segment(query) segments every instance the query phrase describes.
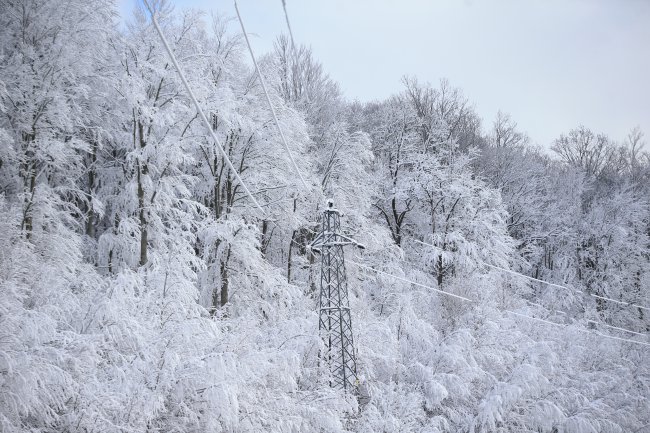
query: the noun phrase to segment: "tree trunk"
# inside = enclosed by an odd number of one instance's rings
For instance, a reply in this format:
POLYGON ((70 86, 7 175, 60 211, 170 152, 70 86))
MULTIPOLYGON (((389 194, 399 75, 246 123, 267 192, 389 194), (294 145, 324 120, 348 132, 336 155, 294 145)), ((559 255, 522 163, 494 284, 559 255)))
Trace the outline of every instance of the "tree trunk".
POLYGON ((33 230, 33 214, 32 216, 33 199, 35 187, 35 179, 36 177, 35 168, 30 168, 30 173, 28 189, 27 193, 25 196, 25 204, 23 220, 23 226, 25 230, 26 234, 26 239, 29 240, 31 239, 33 230))
POLYGON ((437 267, 437 283, 439 287, 441 287, 443 282, 443 262, 441 254, 438 258, 437 267))
POLYGON ((97 159, 97 144, 96 140, 93 140, 92 148, 91 161, 90 167, 88 171, 88 191, 89 201, 86 224, 86 229, 85 231, 87 236, 93 239, 95 238, 95 216, 92 201, 94 191, 95 179, 96 177, 95 166, 97 159))
POLYGON ((265 220, 262 223, 262 234, 260 242, 260 251, 263 257, 266 257, 268 247, 270 243, 271 239, 272 231, 270 234, 269 231, 268 222, 269 221, 265 220))
POLYGON ((288 250, 287 265, 287 279, 288 283, 291 283, 292 260, 293 243, 294 244, 297 231, 295 229, 292 233, 291 240, 289 244, 288 250))
POLYGON ((147 251, 148 237, 147 224, 144 207, 145 205, 144 195, 144 191, 141 180, 140 169, 138 172, 138 195, 139 213, 140 235, 140 256, 139 265, 144 266, 147 262, 147 251))
POLYGON ((26 145, 25 150, 26 161, 24 164, 21 175, 24 180, 24 187, 25 195, 24 199, 23 218, 21 226, 25 231, 26 239, 31 240, 33 229, 33 216, 32 212, 36 178, 36 165, 34 161, 34 153, 31 149, 35 140, 35 132, 22 134, 26 145))
POLYGON ((393 214, 393 218, 395 222, 395 228, 393 234, 393 238, 397 246, 401 248, 401 230, 402 220, 399 216, 397 209, 396 197, 393 197, 391 203, 392 210, 393 214))
POLYGON ((221 267, 220 271, 221 277, 221 288, 220 301, 222 308, 229 300, 229 290, 228 269, 228 265, 230 254, 230 248, 228 247, 226 256, 225 260, 221 262, 221 267))
MULTIPOLYGON (((139 266, 144 266, 148 260, 147 254, 148 238, 148 231, 145 204, 145 194, 142 176, 147 174, 147 166, 139 161, 137 167, 138 171, 137 176, 138 187, 137 191, 139 211, 140 239, 140 255, 139 266)), ((137 126, 139 138, 140 149, 143 149, 146 145, 146 141, 144 135, 143 126, 141 122, 137 120, 137 126)))
MULTIPOLYGON (((293 245, 296 241, 296 235, 297 231, 293 230, 291 237, 291 239, 288 250, 287 265, 287 279, 288 283, 291 283, 292 258, 293 245)), ((294 199, 293 204, 293 211, 295 214, 297 206, 297 199, 294 199)))

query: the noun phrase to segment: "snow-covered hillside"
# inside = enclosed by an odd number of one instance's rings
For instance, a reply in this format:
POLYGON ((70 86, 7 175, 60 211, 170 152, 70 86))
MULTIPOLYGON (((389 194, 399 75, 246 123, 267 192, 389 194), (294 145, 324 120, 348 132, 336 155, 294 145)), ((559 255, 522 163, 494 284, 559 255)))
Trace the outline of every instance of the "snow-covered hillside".
POLYGON ((278 120, 305 187, 284 146, 238 27, 231 21, 194 11, 174 11, 166 1, 157 3, 160 25, 227 154, 262 211, 253 204, 203 125, 148 16, 143 12, 119 26, 115 6, 104 0, 12 0, 0 2, 0 429, 4 432, 540 432, 650 432, 650 159, 638 128, 619 142, 580 126, 555 140, 552 157, 535 147, 507 113, 483 125, 466 95, 445 80, 433 86, 406 76, 402 92, 373 103, 349 102, 309 49, 280 36, 273 51, 258 58, 278 120), (319 262, 307 247, 318 229, 327 196, 343 211, 342 230, 365 245, 365 250, 346 248, 346 263, 361 396, 331 388, 318 330, 319 262))

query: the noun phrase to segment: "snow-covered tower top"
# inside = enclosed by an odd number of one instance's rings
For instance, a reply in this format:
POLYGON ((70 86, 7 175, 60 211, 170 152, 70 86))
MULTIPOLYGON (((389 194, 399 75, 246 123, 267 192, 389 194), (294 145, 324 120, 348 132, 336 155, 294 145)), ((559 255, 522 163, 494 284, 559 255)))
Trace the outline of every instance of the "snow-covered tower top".
POLYGON ((323 213, 335 213, 339 215, 340 216, 344 216, 344 213, 338 209, 334 207, 334 201, 331 197, 326 200, 326 208, 323 213))

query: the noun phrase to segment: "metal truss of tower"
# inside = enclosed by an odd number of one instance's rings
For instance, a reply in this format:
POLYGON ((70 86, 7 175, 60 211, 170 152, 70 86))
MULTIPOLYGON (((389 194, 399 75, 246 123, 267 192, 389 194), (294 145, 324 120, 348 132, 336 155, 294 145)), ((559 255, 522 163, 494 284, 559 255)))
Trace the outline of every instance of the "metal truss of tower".
POLYGON ((319 331, 326 347, 322 357, 329 363, 332 376, 332 386, 350 392, 356 392, 357 384, 357 370, 353 336, 343 246, 348 245, 354 245, 363 248, 361 244, 341 233, 340 226, 341 213, 333 207, 333 202, 329 199, 322 220, 322 230, 310 245, 312 250, 320 253, 321 265, 319 309, 319 331))

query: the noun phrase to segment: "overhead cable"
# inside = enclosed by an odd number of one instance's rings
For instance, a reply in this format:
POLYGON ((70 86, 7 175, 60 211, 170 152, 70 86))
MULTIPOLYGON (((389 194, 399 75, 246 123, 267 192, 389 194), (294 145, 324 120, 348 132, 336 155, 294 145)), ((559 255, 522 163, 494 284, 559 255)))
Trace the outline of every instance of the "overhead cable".
MULTIPOLYGON (((614 299, 599 295, 597 295, 573 288, 553 283, 525 275, 521 273, 486 263, 481 263, 484 265, 491 268, 510 274, 547 285, 582 294, 584 296, 590 296, 599 299, 604 300, 622 305, 624 305, 650 311, 650 307, 649 307, 614 299)), ((427 246, 435 248, 435 246, 415 239, 411 239, 415 242, 427 246)))
POLYGON ((156 14, 147 0, 143 0, 151 15, 153 25, 158 33, 169 56, 180 77, 183 84, 189 96, 196 108, 203 122, 217 146, 222 156, 233 173, 236 179, 254 204, 264 217, 266 213, 251 193, 235 168, 225 151, 220 141, 198 102, 185 76, 158 23, 156 14))
MULTIPOLYGON (((348 259, 346 261, 355 265, 360 268, 365 269, 378 274, 382 274, 410 284, 431 290, 438 293, 468 302, 475 303, 479 301, 451 293, 420 283, 379 270, 356 262, 348 259)), ((650 343, 643 342, 604 334, 594 331, 590 331, 581 327, 575 327, 574 329, 584 333, 620 341, 646 346, 650 346, 650 343)), ((501 311, 534 321, 541 322, 555 326, 567 328, 570 325, 555 322, 531 316, 510 310, 501 310, 501 311)))
POLYGON ((305 189, 309 191, 310 189, 305 181, 289 147, 287 140, 281 127, 271 100, 263 77, 253 52, 238 6, 237 1, 235 0, 234 3, 236 11, 246 42, 250 54, 259 79, 267 101, 274 120, 289 158, 305 189))
POLYGON ((295 50, 296 48, 294 39, 289 19, 286 7, 286 0, 282 0, 282 3, 286 22, 290 37, 293 49, 295 50))

